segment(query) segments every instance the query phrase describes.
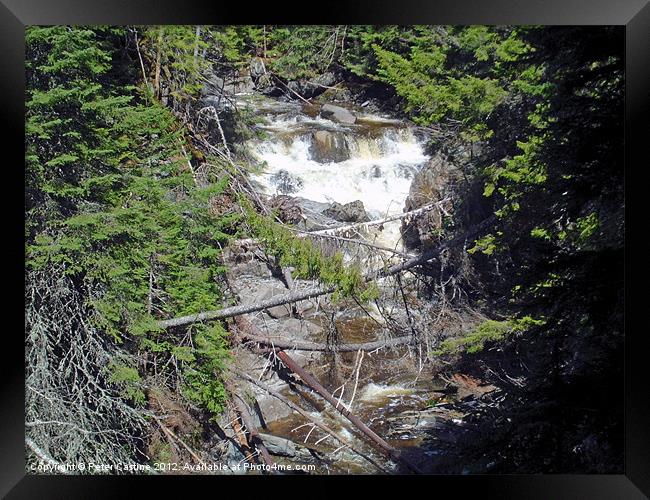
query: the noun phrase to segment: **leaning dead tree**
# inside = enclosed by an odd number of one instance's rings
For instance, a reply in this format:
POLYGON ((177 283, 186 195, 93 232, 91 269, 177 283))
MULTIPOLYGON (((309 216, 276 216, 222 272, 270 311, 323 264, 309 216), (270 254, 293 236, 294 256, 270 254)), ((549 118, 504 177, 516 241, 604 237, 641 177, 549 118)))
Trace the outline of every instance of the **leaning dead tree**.
MULTIPOLYGON (((400 451, 389 444, 369 427, 343 404, 332 395, 317 379, 298 364, 282 349, 277 345, 272 347, 275 355, 282 363, 288 369, 295 374, 310 388, 320 396, 353 425, 368 442, 389 458, 414 473, 421 473, 418 467, 402 456, 400 451)), ((251 323, 245 318, 238 318, 236 321, 239 332, 245 336, 251 336, 255 338, 264 338, 251 323)))
POLYGON ((107 336, 96 331, 89 323, 92 313, 77 288, 60 268, 46 271, 30 272, 26 284, 26 307, 25 311, 26 329, 26 371, 25 404, 26 446, 31 456, 51 466, 82 462, 107 464, 130 463, 136 458, 146 424, 142 413, 128 405, 109 381, 108 364, 116 359, 117 352, 107 336))
MULTIPOLYGON (((436 202, 428 204, 414 210, 380 219, 338 226, 331 228, 313 231, 308 231, 289 226, 285 226, 292 231, 300 238, 325 239, 330 239, 345 243, 363 246, 377 250, 408 258, 414 257, 414 255, 388 247, 359 239, 342 236, 351 233, 359 234, 374 226, 382 226, 385 224, 399 220, 407 220, 422 214, 436 209, 444 211, 443 205, 449 202, 448 198, 436 202)), ((238 244, 254 244, 258 242, 252 238, 236 240, 238 244)))
MULTIPOLYGON (((233 317, 251 313, 277 306, 296 302, 332 293, 336 290, 336 286, 321 286, 304 290, 296 290, 284 295, 280 295, 251 305, 239 305, 216 310, 159 321, 157 325, 161 328, 173 328, 188 325, 196 322, 233 317)), ((435 247, 402 262, 369 274, 364 277, 366 282, 374 281, 401 273, 426 264, 440 255, 445 250, 463 243, 479 233, 494 221, 494 215, 474 227, 473 229, 440 244, 435 247)))
POLYGON ((326 434, 330 436, 340 443, 342 447, 346 447, 367 461, 383 473, 388 473, 388 471, 347 439, 337 432, 333 430, 315 418, 308 412, 280 393, 266 384, 247 374, 241 371, 231 367, 231 371, 235 374, 260 388, 286 405, 294 411, 302 416, 314 426, 320 429, 326 434))
POLYGON ((427 204, 417 209, 399 214, 391 216, 385 218, 339 226, 333 228, 313 231, 304 234, 307 236, 312 235, 332 235, 342 233, 347 233, 351 231, 359 232, 374 226, 382 226, 387 223, 399 220, 412 218, 435 209, 442 209, 445 203, 449 202, 449 198, 446 198, 437 202, 427 204))
POLYGON ((412 472, 419 474, 422 470, 403 457, 401 451, 395 448, 390 445, 343 405, 310 374, 301 367, 283 350, 277 350, 276 353, 278 357, 286 367, 301 378, 305 384, 306 384, 330 404, 337 411, 351 422, 371 443, 388 457, 396 462, 401 464, 412 472))

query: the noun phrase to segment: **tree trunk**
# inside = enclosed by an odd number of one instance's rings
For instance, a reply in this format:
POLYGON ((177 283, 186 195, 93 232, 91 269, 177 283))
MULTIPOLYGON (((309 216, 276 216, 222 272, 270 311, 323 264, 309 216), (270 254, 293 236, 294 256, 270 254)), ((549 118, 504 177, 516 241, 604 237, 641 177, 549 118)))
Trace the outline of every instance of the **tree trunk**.
POLYGON ((161 63, 162 51, 163 31, 162 27, 158 27, 158 36, 156 58, 155 64, 154 87, 154 96, 159 98, 160 94, 160 79, 161 63))
POLYGON ((341 352, 374 351, 381 348, 388 347, 392 347, 409 344, 413 340, 413 336, 405 336, 393 338, 387 340, 364 343, 348 344, 343 344, 333 348, 325 343, 321 343, 301 341, 296 341, 280 337, 261 336, 243 332, 239 332, 239 336, 244 340, 253 341, 277 349, 297 350, 306 351, 336 351, 341 352))
MULTIPOLYGON (((307 290, 291 292, 287 294, 274 297, 256 304, 235 306, 213 311, 209 311, 171 319, 159 321, 157 325, 161 328, 169 328, 187 325, 195 322, 232 317, 259 311, 273 307, 321 296, 335 291, 337 286, 321 286, 307 290)), ((468 231, 421 254, 387 268, 366 276, 364 281, 369 282, 397 274, 423 264, 435 258, 444 250, 459 244, 476 235, 491 223, 496 217, 492 216, 475 226, 472 230, 468 231)))
POLYGON ((303 369, 289 356, 284 351, 278 350, 277 355, 287 368, 296 374, 310 387, 327 401, 340 413, 350 421, 354 425, 381 451, 390 458, 401 464, 414 473, 422 473, 417 467, 401 456, 401 452, 391 446, 357 417, 349 411, 342 405, 310 374, 303 369))
POLYGON ((247 374, 235 369, 230 369, 239 376, 259 387, 271 395, 285 404, 290 408, 301 415, 323 431, 333 437, 339 442, 366 460, 383 473, 389 473, 384 468, 337 433, 313 417, 303 409, 266 384, 247 374))

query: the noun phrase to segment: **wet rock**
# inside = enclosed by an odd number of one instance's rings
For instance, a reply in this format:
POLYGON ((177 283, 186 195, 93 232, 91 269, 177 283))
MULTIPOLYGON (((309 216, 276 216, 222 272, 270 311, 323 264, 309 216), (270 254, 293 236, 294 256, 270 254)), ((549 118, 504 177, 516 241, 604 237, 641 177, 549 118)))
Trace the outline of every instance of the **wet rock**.
MULTIPOLYGON (((264 427, 268 424, 286 417, 292 414, 293 410, 286 405, 285 403, 270 395, 253 384, 249 384, 248 386, 253 394, 255 394, 257 403, 257 407, 253 413, 253 419, 258 427, 264 427)), ((281 391, 286 387, 286 383, 274 377, 277 381, 274 385, 275 390, 281 391)), ((272 385, 266 380, 263 381, 268 385, 272 385)))
POLYGON ((341 222, 365 222, 370 220, 362 201, 358 200, 343 205, 339 203, 335 202, 327 209, 322 213, 325 215, 341 222))
MULTIPOLYGON (((280 318, 290 316, 292 312, 290 305, 281 305, 273 307, 266 309, 267 314, 273 318, 280 318)), ((285 294, 288 292, 284 289, 283 294, 285 294)))
POLYGON ((231 265, 229 272, 233 278, 240 278, 244 277, 251 278, 260 278, 267 279, 271 274, 271 272, 266 264, 256 259, 251 255, 248 259, 237 262, 231 265))
POLYGON ((240 464, 246 460, 245 456, 233 443, 229 441, 227 449, 222 459, 225 464, 229 469, 222 471, 223 474, 227 474, 242 475, 248 473, 240 464))
POLYGON ((215 74, 211 74, 206 81, 200 93, 204 96, 213 95, 220 92, 225 86, 225 80, 219 76, 215 74))
POLYGON ((311 82, 317 86, 333 86, 336 82, 336 78, 333 72, 326 72, 322 74, 311 80, 311 82))
POLYGON ((383 174, 381 169, 380 167, 375 165, 375 166, 372 167, 370 171, 370 177, 373 178, 381 178, 383 174))
MULTIPOLYGON (((426 166, 414 175, 405 205, 404 211, 411 211, 430 203, 438 202, 451 195, 462 176, 461 172, 457 166, 438 153, 429 162, 426 166)), ((404 220, 401 230, 406 248, 417 248, 424 249, 435 245, 442 228, 443 219, 441 211, 434 209, 418 216, 411 220, 404 220)), ((451 209, 451 202, 447 208, 451 209)))
POLYGON ((301 207, 306 218, 299 225, 300 228, 308 231, 320 230, 334 227, 337 225, 337 221, 321 213, 330 206, 328 203, 321 203, 299 197, 296 198, 301 207))
POLYGON ((331 72, 326 72, 310 80, 302 79, 298 80, 294 80, 287 82, 286 87, 295 95, 289 96, 294 98, 296 93, 306 99, 310 99, 319 95, 336 83, 336 76, 331 72))
POLYGON ((290 81, 285 85, 291 92, 295 93, 293 97, 297 94, 304 98, 309 98, 309 91, 310 87, 303 81, 297 80, 290 81))
POLYGON ((322 328, 315 324, 309 321, 301 320, 297 318, 288 318, 278 322, 277 333, 278 333, 285 337, 297 340, 311 340, 322 332, 322 328))
POLYGON ((397 168, 397 172, 399 176, 406 179, 410 179, 414 177, 417 173, 417 168, 412 166, 413 165, 399 165, 397 168))
POLYGON ((303 318, 307 317, 311 317, 317 313, 316 304, 316 299, 311 299, 309 300, 304 300, 296 303, 296 311, 298 316, 303 318))
POLYGON ((311 455, 308 448, 282 437, 260 432, 259 435, 269 452, 270 453, 278 456, 293 457, 310 457, 311 455))
MULTIPOLYGON (((243 92, 249 92, 253 91, 255 87, 255 83, 251 75, 247 73, 242 75, 237 74, 225 77, 214 72, 207 75, 207 79, 204 84, 201 93, 203 97, 208 97, 212 96, 218 98, 224 94, 233 94, 243 92)), ((226 99, 222 99, 224 106, 228 106, 230 102, 226 99)))
POLYGON ((295 192, 302 188, 303 182, 300 178, 292 174, 285 170, 279 170, 279 171, 271 175, 271 182, 281 194, 290 194, 295 192))
POLYGON ((318 162, 340 162, 349 159, 350 152, 343 133, 320 130, 312 133, 312 142, 310 148, 312 159, 318 162))
POLYGON ((280 97, 285 93, 284 89, 276 85, 273 85, 269 77, 269 85, 265 87, 260 90, 260 93, 266 96, 271 97, 280 97))
POLYGON ((321 107, 321 116, 343 124, 354 124, 356 121, 356 117, 353 113, 346 109, 342 107, 329 104, 326 104, 321 107))
POLYGON ((263 433, 259 433, 259 435, 270 454, 291 457, 296 457, 296 445, 291 441, 274 435, 263 433))
MULTIPOLYGON (((277 324, 270 330, 273 335, 281 336, 287 339, 299 341, 309 341, 316 342, 323 341, 322 328, 310 321, 291 317, 285 317, 278 320, 277 324)), ((302 367, 321 362, 323 353, 318 351, 291 351, 291 356, 298 365, 302 367)), ((298 309, 301 304, 297 304, 298 309)))
POLYGON ((276 195, 271 198, 268 203, 269 208, 276 211, 278 218, 283 222, 289 224, 297 224, 305 219, 303 212, 296 198, 285 195, 276 195))

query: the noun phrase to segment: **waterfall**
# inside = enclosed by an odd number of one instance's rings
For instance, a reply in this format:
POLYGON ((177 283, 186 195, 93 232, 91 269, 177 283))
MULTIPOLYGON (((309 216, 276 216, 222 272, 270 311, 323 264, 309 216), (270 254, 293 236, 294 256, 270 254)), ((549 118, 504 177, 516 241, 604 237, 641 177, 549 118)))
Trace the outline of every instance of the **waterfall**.
MULTIPOLYGON (((286 107, 278 109, 263 108, 264 123, 260 125, 265 137, 249 141, 249 149, 261 164, 261 173, 252 177, 263 187, 267 194, 288 194, 323 203, 338 202, 344 204, 360 199, 372 219, 401 213, 408 195, 412 176, 429 158, 424 152, 423 145, 414 134, 412 129, 397 121, 375 116, 364 116, 353 125, 344 126, 323 118, 310 116, 294 109, 287 111, 286 107)), ((390 244, 399 240, 399 222, 381 238, 390 244)))

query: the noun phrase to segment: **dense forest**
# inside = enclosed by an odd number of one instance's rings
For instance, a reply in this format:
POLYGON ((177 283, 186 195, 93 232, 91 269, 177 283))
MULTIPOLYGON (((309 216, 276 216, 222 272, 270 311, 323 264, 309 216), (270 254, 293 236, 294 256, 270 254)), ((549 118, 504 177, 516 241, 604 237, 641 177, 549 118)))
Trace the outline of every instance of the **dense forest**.
MULTIPOLYGON (((277 463, 314 463, 316 473, 424 472, 429 473, 622 473, 623 463, 623 257, 624 245, 623 120, 624 87, 623 30, 619 27, 455 26, 266 26, 36 26, 26 29, 25 259, 26 369, 26 448, 29 472, 37 462, 62 472, 71 463, 105 464, 120 473, 151 464, 190 464, 210 474, 209 464, 263 463, 272 474, 277 463), (275 172, 276 193, 263 188, 268 169, 250 145, 264 152, 275 136, 279 145, 309 143, 309 160, 339 170, 374 157, 362 185, 387 174, 386 150, 409 147, 426 159, 399 178, 409 194, 396 214, 373 212, 368 202, 308 204, 309 178, 275 172), (390 396, 397 373, 414 380, 408 395, 390 396), (285 127, 303 127, 292 136, 263 122, 269 108, 285 127), (389 394, 372 408, 365 403, 369 384, 389 394), (399 241, 387 243, 377 236, 388 223, 396 224, 399 241), (267 412, 263 397, 290 409, 273 420, 267 412), (281 292, 255 295, 272 280, 281 292), (354 456, 336 464, 340 452, 354 456)), ((334 189, 344 191, 347 177, 339 177, 334 189)))

